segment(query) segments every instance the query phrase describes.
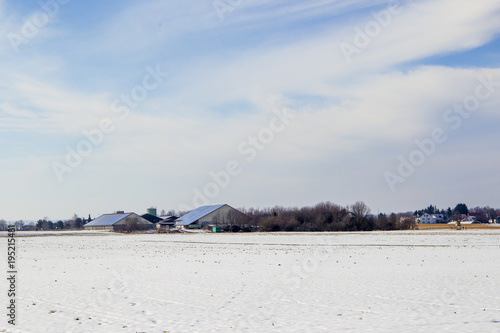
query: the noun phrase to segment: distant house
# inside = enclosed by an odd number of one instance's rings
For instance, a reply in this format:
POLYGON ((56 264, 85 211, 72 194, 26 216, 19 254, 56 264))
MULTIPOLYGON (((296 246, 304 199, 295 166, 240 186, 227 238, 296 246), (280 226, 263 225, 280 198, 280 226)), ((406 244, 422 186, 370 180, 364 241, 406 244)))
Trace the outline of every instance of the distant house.
POLYGON ((246 215, 226 204, 216 205, 202 206, 184 215, 176 220, 175 226, 182 227, 188 229, 198 229, 206 225, 212 225, 217 226, 230 224, 234 223, 246 215))
POLYGON ((468 217, 462 220, 461 223, 462 224, 473 224, 480 223, 476 216, 468 216, 468 217))
POLYGON ((429 224, 444 223, 446 219, 445 218, 443 214, 432 214, 424 213, 419 219, 419 223, 424 224, 429 224))
POLYGON ((122 231, 126 230, 135 226, 139 229, 148 229, 153 227, 153 223, 150 222, 135 213, 130 213, 118 212, 113 214, 106 214, 102 215, 94 220, 84 225, 85 230, 115 231, 122 231))
POLYGON ((495 215, 497 214, 491 215, 488 214, 488 223, 492 224, 496 224, 500 223, 500 216, 495 215))
POLYGON ((478 213, 469 213, 469 217, 475 217, 478 223, 487 223, 489 218, 489 216, 488 214, 478 213))

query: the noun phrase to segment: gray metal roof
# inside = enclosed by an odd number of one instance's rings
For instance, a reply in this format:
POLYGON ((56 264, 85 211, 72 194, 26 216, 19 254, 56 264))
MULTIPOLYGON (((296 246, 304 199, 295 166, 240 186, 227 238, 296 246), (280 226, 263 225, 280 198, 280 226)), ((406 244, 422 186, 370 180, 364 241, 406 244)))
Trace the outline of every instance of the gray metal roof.
POLYGON ((184 215, 178 219, 176 221, 176 226, 185 226, 193 223, 197 221, 207 215, 224 206, 226 205, 224 204, 218 204, 220 205, 216 205, 202 206, 184 215))
POLYGON ((134 213, 126 213, 120 214, 122 213, 118 214, 105 214, 86 224, 84 225, 87 226, 109 226, 114 224, 134 213))

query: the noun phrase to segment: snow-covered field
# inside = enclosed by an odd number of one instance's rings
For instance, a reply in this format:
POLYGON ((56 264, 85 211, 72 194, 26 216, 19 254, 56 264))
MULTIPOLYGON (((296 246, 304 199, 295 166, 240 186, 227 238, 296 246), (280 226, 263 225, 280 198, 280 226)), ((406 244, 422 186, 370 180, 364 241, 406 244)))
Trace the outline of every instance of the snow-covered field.
MULTIPOLYGON (((1 332, 219 332, 500 332, 500 230, 435 231, 344 233, 161 234, 122 235, 107 233, 17 233, 18 284, 17 289, 17 326, 9 326, 5 314, 0 324, 1 332)), ((7 305, 7 281, 2 277, 1 292, 7 305)), ((0 238, 4 245, 2 260, 6 273, 6 238, 0 238)))

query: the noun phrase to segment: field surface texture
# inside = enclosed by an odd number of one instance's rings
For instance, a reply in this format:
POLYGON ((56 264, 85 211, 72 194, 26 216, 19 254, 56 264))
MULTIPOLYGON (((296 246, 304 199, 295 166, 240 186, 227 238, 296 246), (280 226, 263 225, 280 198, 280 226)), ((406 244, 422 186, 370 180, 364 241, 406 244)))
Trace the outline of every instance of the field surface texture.
MULTIPOLYGON (((145 234, 127 235, 85 232, 63 233, 16 233, 17 261, 16 326, 8 325, 6 315, 8 285, 5 278, 1 278, 3 318, 0 324, 0 332, 54 333, 59 332, 287 332, 500 332, 500 230, 430 230, 405 232, 331 233, 174 234, 145 234)), ((2 263, 7 272, 7 240, 3 237, 2 263)))

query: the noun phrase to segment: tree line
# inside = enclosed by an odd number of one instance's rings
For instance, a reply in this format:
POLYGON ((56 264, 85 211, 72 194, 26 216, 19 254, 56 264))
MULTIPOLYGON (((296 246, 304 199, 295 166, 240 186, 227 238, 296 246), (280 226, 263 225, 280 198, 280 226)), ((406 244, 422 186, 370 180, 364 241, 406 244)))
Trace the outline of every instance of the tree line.
POLYGON ((223 217, 216 217, 216 223, 225 223, 224 231, 252 231, 256 230, 269 232, 278 231, 359 231, 384 230, 402 230, 415 228, 415 219, 409 214, 393 214, 388 215, 382 214, 376 215, 372 215, 369 207, 363 202, 360 201, 348 206, 342 206, 329 202, 324 202, 311 206, 299 208, 287 208, 280 206, 269 208, 258 209, 254 208, 247 209, 243 208, 238 209, 244 214, 239 215, 233 214, 223 217))
MULTIPOLYGON (((83 229, 84 225, 92 220, 91 216, 89 215, 88 219, 83 218, 79 217, 75 214, 72 219, 64 220, 52 221, 45 217, 43 219, 39 219, 36 223, 27 223, 22 220, 16 221, 14 224, 16 230, 33 231, 65 230, 74 230, 83 229)), ((8 224, 5 220, 1 219, 0 222, 0 231, 4 231, 8 229, 8 224)))

